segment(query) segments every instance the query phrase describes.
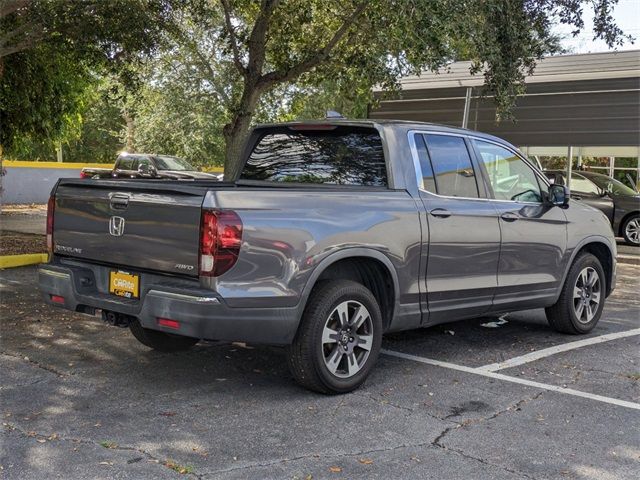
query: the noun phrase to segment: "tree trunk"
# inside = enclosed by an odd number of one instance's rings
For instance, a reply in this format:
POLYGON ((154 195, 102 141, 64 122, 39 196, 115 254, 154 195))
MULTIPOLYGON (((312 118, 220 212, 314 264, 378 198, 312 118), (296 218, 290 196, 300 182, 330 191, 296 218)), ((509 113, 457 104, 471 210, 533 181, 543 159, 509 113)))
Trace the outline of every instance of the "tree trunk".
POLYGON ((125 139, 126 143, 125 147, 125 151, 130 153, 135 152, 135 121, 133 117, 129 113, 126 109, 123 112, 123 117, 126 123, 126 137, 125 139))
POLYGON ((225 181, 235 181, 239 176, 243 167, 242 156, 245 144, 250 132, 251 124, 257 103, 261 93, 261 89, 257 87, 256 82, 245 81, 243 94, 238 108, 231 122, 226 125, 223 130, 223 134, 225 139, 225 152, 224 175, 225 181))

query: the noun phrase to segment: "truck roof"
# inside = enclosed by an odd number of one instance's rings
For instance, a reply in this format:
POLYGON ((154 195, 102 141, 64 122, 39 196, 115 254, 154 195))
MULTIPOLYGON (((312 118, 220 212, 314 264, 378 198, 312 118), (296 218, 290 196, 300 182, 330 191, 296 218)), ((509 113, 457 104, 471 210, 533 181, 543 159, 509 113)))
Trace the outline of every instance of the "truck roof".
POLYGON ((255 129, 285 127, 299 127, 307 125, 312 126, 324 125, 331 126, 347 126, 377 128, 397 128, 405 131, 414 130, 428 130, 442 132, 455 133, 474 136, 487 139, 513 147, 509 142, 499 137, 473 130, 441 124, 424 122, 392 119, 340 119, 330 118, 321 120, 310 120, 260 124, 256 125, 255 129))

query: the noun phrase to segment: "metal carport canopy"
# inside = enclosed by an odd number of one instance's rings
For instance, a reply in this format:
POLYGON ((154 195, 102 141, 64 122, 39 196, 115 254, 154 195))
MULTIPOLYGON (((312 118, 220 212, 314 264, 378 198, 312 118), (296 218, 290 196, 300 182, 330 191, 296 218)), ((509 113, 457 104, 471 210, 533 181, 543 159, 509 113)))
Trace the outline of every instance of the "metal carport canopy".
MULTIPOLYGON (((406 77, 401 80, 402 92, 394 98, 381 100, 378 106, 370 109, 369 117, 422 121, 461 126, 465 115, 465 100, 467 96, 468 119, 466 127, 500 136, 518 146, 558 146, 627 147, 618 151, 625 156, 637 156, 640 143, 640 50, 570 55, 548 57, 539 61, 534 73, 526 78, 527 93, 518 98, 514 110, 515 122, 507 121, 497 124, 495 118, 495 106, 490 96, 481 97, 484 81, 482 74, 472 76, 469 72, 470 62, 456 62, 439 72, 406 77)), ((377 98, 384 99, 383 92, 376 91, 377 98)))

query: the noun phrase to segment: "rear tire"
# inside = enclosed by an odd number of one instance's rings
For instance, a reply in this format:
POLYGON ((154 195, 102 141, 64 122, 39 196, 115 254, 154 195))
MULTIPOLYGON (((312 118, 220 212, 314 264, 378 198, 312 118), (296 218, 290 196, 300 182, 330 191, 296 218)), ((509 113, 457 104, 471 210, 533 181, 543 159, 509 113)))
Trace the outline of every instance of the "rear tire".
POLYGON ((199 339, 162 332, 142 327, 142 326, 137 318, 130 323, 129 327, 132 334, 139 342, 148 347, 161 352, 174 352, 186 350, 198 343, 199 339))
POLYGON ((635 214, 626 219, 622 227, 622 231, 623 237, 626 243, 633 246, 640 246, 640 214, 635 214))
POLYGON ((591 331, 599 321, 604 305, 606 289, 606 278, 601 264, 597 257, 588 253, 583 253, 576 258, 567 276, 558 301, 553 306, 546 308, 546 315, 550 326, 559 332, 570 334, 585 334, 591 331))
POLYGON ((382 339, 382 318, 380 308, 372 292, 359 283, 348 280, 337 280, 318 283, 312 292, 305 309, 299 329, 293 342, 287 349, 287 357, 290 370, 296 381, 307 389, 326 394, 346 393, 355 390, 366 380, 376 361, 380 351, 382 339))

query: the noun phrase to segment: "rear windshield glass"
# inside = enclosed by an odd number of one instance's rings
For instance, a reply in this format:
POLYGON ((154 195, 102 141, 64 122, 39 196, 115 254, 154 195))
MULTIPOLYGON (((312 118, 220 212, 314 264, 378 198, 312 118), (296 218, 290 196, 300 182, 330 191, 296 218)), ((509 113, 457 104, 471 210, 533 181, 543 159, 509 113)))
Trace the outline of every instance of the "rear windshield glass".
POLYGON ((358 127, 338 127, 332 130, 293 130, 286 128, 279 130, 271 130, 260 139, 248 159, 240 178, 244 180, 260 180, 264 181, 367 186, 387 187, 387 173, 380 134, 374 129, 358 127))

